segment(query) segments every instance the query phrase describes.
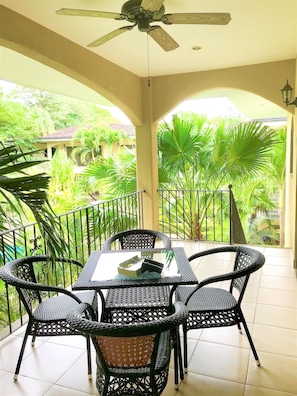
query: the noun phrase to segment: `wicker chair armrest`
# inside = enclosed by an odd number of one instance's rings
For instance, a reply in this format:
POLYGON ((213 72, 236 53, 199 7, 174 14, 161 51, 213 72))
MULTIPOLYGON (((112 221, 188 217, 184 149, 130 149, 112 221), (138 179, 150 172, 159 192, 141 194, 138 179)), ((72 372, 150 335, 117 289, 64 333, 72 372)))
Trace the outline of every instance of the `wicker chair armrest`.
POLYGON ((7 277, 3 270, 2 272, 0 269, 0 278, 5 282, 17 288, 22 288, 26 289, 39 291, 50 292, 59 293, 67 295, 75 300, 79 303, 83 302, 75 295, 70 291, 61 287, 57 286, 50 286, 45 284, 37 283, 30 282, 19 279, 11 274, 7 277))
POLYGON ((105 241, 102 248, 102 251, 107 251, 111 250, 111 247, 112 243, 118 239, 118 234, 114 234, 105 241))
MULTIPOLYGON (((229 252, 233 252, 237 253, 239 251, 239 247, 237 246, 230 245, 226 246, 220 247, 204 250, 200 252, 195 253, 188 257, 188 260, 191 261, 198 258, 214 254, 219 253, 229 252)), ((241 246, 240 249, 242 248, 241 246)))
POLYGON ((237 254, 236 259, 237 261, 239 254, 247 254, 250 258, 250 265, 243 269, 234 270, 230 272, 209 277, 202 280, 198 284, 189 295, 185 303, 187 305, 190 299, 195 292, 205 286, 211 284, 223 281, 230 280, 243 277, 248 275, 258 270, 265 262, 265 257, 261 253, 256 250, 247 248, 240 246, 227 246, 223 247, 211 249, 197 253, 196 253, 189 257, 189 262, 197 258, 217 253, 226 252, 234 252, 237 254))

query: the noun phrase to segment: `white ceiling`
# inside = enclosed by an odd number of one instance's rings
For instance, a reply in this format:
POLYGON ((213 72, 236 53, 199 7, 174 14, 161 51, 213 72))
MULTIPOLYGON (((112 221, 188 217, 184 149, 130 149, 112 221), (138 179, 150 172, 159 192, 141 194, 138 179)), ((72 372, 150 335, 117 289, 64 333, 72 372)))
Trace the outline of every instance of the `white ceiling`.
MULTIPOLYGON (((88 49, 99 55, 142 77, 148 76, 148 63, 151 76, 217 69, 296 58, 297 0, 220 0, 214 1, 198 0, 164 0, 165 13, 192 12, 227 12, 231 14, 231 20, 228 25, 217 26, 211 25, 172 25, 168 26, 158 22, 180 45, 175 51, 166 52, 144 33, 138 31, 137 27, 96 48, 88 49), (202 50, 195 51, 191 49, 198 45, 202 50)), ((112 0, 0 0, 1 4, 37 22, 84 47, 92 41, 122 26, 128 26, 130 22, 99 18, 56 15, 55 10, 62 8, 77 8, 120 13, 123 1, 112 0)), ((37 86, 42 89, 58 91, 63 87, 64 95, 79 96, 84 99, 98 101, 99 95, 60 74, 6 49, 2 48, 0 52, 0 78, 26 85, 37 86), (31 72, 26 74, 20 63, 21 61, 31 72), (49 79, 45 78, 45 73, 49 73, 49 79)), ((286 114, 284 110, 260 98, 234 91, 219 90, 210 92, 203 96, 227 96, 247 116, 253 118, 280 117, 286 114)))

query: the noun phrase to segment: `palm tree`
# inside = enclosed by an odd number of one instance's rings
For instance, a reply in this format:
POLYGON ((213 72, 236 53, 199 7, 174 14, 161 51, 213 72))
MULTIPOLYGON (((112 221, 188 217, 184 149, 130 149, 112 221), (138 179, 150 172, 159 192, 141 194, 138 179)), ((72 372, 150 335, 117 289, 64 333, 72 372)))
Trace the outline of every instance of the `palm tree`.
POLYGON ((86 128, 82 128, 77 131, 74 135, 72 140, 74 144, 79 142, 80 146, 74 148, 72 155, 75 157, 79 153, 81 160, 81 162, 85 165, 94 161, 98 156, 102 155, 101 150, 101 146, 103 142, 106 146, 107 150, 105 157, 109 157, 112 153, 112 149, 115 143, 119 143, 129 136, 123 131, 113 130, 108 127, 103 127, 95 126, 90 129, 86 128))
POLYGON ((92 129, 84 128, 79 129, 74 135, 72 139, 73 144, 78 143, 81 145, 74 148, 72 154, 75 159, 78 154, 81 161, 84 165, 95 160, 96 157, 101 154, 100 141, 101 143, 101 136, 97 127, 93 127, 92 129))
POLYGON ((105 128, 100 131, 100 138, 102 143, 105 143, 107 149, 106 152, 105 157, 110 157, 112 154, 113 149, 115 144, 123 142, 124 139, 128 139, 128 135, 124 131, 118 130, 114 130, 110 128, 105 128))
MULTIPOLYGON (((49 177, 45 173, 29 174, 28 170, 45 161, 35 160, 31 158, 37 151, 23 152, 14 145, 5 147, 3 144, 0 150, 0 195, 1 199, 0 212, 0 229, 3 231, 21 224, 32 215, 38 224, 40 231, 47 249, 51 254, 55 255, 65 249, 65 244, 60 234, 59 226, 47 198, 47 190, 49 182, 49 177)), ((6 246, 2 246, 3 252, 6 246)))
POLYGON ((183 222, 188 221, 189 236, 199 239, 202 235, 202 226, 212 198, 211 194, 204 194, 202 200, 197 196, 193 200, 193 191, 203 190, 208 191, 218 191, 231 183, 234 187, 244 180, 249 180, 263 174, 268 168, 271 158, 271 147, 274 143, 275 137, 275 131, 265 125, 255 122, 237 124, 224 120, 216 126, 210 125, 204 117, 195 116, 185 121, 176 115, 172 120, 171 124, 163 123, 159 130, 159 148, 161 153, 162 163, 171 173, 172 179, 167 187, 187 191, 184 196, 187 207, 175 208, 176 213, 184 216, 184 211, 189 211, 186 220, 183 216, 183 222), (202 211, 198 201, 203 205, 202 211))
POLYGON ((105 193, 102 194, 107 198, 128 194, 136 191, 137 187, 136 172, 136 159, 135 152, 123 146, 122 149, 118 152, 117 156, 106 158, 101 157, 87 167, 82 173, 88 178, 89 184, 98 187, 98 181, 101 181, 100 185, 105 193))

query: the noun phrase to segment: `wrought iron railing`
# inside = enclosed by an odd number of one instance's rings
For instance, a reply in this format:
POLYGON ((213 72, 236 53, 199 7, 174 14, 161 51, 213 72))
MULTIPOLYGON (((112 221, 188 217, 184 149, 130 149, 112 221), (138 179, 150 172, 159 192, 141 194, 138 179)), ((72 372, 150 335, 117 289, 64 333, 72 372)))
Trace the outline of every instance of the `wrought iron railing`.
POLYGON ((160 230, 167 234, 172 238, 188 240, 214 241, 228 243, 246 243, 244 234, 239 217, 232 191, 231 184, 228 189, 211 191, 201 190, 159 190, 160 218, 160 230))
MULTIPOLYGON (((72 257, 84 263, 92 250, 101 249, 102 244, 109 236, 118 231, 133 228, 143 228, 143 191, 141 191, 106 201, 93 203, 92 205, 59 215, 57 217, 61 232, 69 250, 68 254, 72 257)), ((46 247, 44 243, 44 235, 40 235, 40 230, 36 223, 27 225, 0 233, 0 265, 19 257, 35 254, 46 254, 46 247)))
MULTIPOLYGON (((111 235, 121 230, 137 228, 143 228, 143 191, 126 195, 121 197, 98 203, 57 216, 61 231, 64 239, 69 250, 67 254, 83 263, 86 261, 92 250, 100 250, 104 241, 111 235)), ((28 255, 46 254, 46 247, 44 241, 44 236, 40 234, 40 230, 36 223, 21 227, 0 233, 0 265, 4 265, 8 261, 28 255)), ((17 295, 15 289, 6 285, 0 279, 0 340, 8 334, 20 327, 26 319, 22 315, 23 311, 17 295)), ((61 279, 56 276, 57 284, 62 284, 67 286, 64 279, 61 279)))

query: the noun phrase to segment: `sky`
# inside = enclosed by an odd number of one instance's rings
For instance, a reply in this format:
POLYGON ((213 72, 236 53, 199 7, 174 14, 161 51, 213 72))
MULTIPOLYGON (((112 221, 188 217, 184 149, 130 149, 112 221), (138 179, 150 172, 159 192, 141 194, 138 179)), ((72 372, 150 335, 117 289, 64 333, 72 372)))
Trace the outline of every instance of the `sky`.
MULTIPOLYGON (((198 114, 204 114, 210 118, 218 116, 229 116, 240 117, 244 118, 243 114, 225 97, 219 97, 215 98, 198 99, 190 100, 185 101, 178 106, 163 119, 169 121, 173 115, 179 112, 192 111, 198 114)), ((111 108, 107 108, 111 113, 112 115, 124 124, 131 124, 130 120, 129 120, 121 110, 115 107, 111 108)))

